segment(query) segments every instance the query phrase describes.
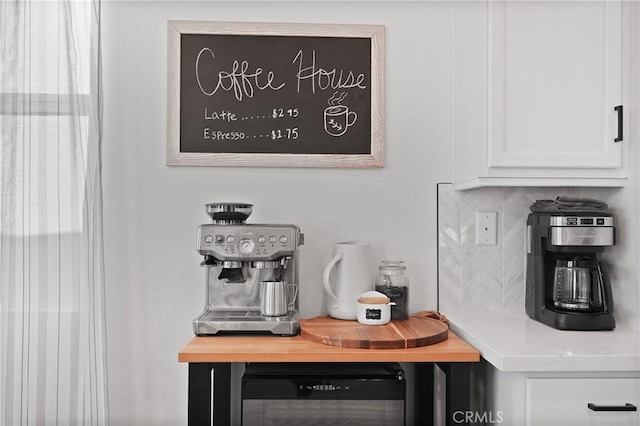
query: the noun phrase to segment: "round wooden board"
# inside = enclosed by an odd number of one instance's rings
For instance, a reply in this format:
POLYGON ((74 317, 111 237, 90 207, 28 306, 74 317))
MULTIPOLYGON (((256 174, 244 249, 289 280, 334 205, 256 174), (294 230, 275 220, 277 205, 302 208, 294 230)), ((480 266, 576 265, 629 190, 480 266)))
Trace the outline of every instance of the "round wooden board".
POLYGON ((301 337, 314 342, 341 347, 372 349, 391 349, 410 348, 435 344, 448 338, 448 325, 438 320, 430 318, 413 316, 407 320, 399 321, 393 321, 384 325, 364 325, 354 320, 352 321, 335 319, 328 316, 323 316, 300 320, 301 337))

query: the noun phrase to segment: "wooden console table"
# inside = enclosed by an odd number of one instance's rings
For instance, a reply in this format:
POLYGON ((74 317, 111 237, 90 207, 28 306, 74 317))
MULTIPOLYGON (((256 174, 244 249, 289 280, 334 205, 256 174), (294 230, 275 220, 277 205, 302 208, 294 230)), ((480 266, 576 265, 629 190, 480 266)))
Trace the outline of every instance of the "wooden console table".
POLYGON ((448 339, 433 345, 404 349, 361 349, 330 346, 306 340, 299 336, 289 337, 263 336, 233 336, 229 335, 202 337, 195 337, 179 352, 178 361, 189 363, 188 426, 204 425, 227 426, 231 425, 231 407, 230 388, 232 363, 263 362, 398 362, 415 363, 415 424, 432 424, 434 392, 433 387, 433 365, 437 364, 446 375, 446 425, 452 425, 452 414, 457 411, 468 411, 470 403, 469 363, 478 362, 481 354, 449 330, 448 339))

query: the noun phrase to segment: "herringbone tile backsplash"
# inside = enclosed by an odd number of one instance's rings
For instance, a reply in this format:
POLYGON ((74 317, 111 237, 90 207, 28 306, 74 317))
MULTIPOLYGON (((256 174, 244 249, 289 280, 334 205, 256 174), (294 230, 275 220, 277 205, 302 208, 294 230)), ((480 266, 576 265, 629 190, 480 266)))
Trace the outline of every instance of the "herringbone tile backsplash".
POLYGON ((578 197, 577 190, 573 188, 538 188, 506 187, 484 188, 455 192, 450 184, 438 184, 439 290, 439 307, 442 312, 449 310, 471 310, 524 312, 524 294, 526 259, 526 220, 529 213, 529 206, 537 199, 554 199, 560 195, 578 197), (480 246, 475 244, 476 211, 494 211, 498 213, 497 246, 480 246))

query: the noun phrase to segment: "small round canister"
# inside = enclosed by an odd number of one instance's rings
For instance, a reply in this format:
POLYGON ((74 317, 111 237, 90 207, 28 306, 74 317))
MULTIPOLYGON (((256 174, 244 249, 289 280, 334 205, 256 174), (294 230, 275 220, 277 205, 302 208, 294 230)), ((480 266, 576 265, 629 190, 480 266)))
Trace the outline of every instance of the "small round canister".
POLYGON ((391 316, 391 307, 394 303, 384 294, 376 291, 369 291, 359 295, 357 303, 357 319, 361 324, 370 325, 383 325, 389 323, 391 316))

